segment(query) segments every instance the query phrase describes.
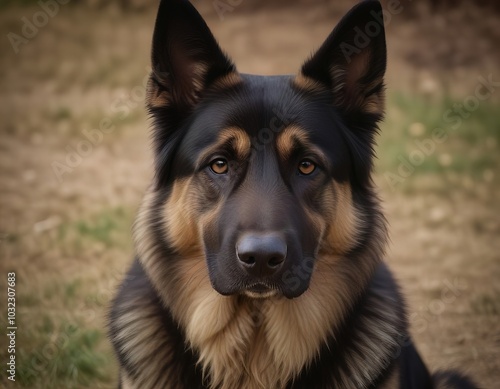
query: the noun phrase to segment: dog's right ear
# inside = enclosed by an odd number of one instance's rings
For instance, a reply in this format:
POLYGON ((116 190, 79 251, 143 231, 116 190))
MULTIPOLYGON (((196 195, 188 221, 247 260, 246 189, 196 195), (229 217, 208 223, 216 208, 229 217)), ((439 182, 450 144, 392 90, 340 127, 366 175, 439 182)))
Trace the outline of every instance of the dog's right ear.
POLYGON ((169 184, 171 176, 171 164, 174 152, 182 137, 181 124, 195 108, 205 90, 215 83, 219 87, 230 87, 238 83, 240 79, 233 64, 222 51, 202 17, 187 0, 162 0, 159 7, 152 41, 152 70, 147 89, 146 103, 154 123, 153 137, 155 152, 156 187, 161 187, 169 184))
POLYGON ((155 26, 152 45, 152 73, 148 87, 147 104, 150 110, 165 108, 173 108, 177 117, 181 117, 189 113, 198 101, 204 89, 218 79, 236 72, 233 64, 221 50, 205 22, 197 11, 187 0, 161 0, 155 26))

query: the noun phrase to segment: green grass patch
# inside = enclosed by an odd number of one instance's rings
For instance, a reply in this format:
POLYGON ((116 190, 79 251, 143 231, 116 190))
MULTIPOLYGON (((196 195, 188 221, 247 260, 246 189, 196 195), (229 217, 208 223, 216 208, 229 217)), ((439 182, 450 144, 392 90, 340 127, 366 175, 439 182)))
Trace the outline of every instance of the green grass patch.
POLYGON ((60 106, 54 111, 50 113, 49 120, 56 122, 63 120, 67 120, 71 118, 72 117, 72 113, 70 108, 66 106, 60 106))
POLYGON ((121 243, 124 234, 130 235, 129 234, 132 221, 130 215, 121 207, 109 211, 105 211, 88 220, 84 220, 76 222, 75 227, 82 238, 103 243, 108 247, 121 243))
MULTIPOLYGON (((36 389, 99 388, 109 388, 116 387, 116 362, 109 343, 105 335, 104 316, 109 300, 114 292, 114 287, 103 285, 93 277, 84 276, 66 279, 55 276, 46 279, 40 284, 34 284, 29 292, 19 295, 17 318, 18 326, 16 337, 16 380, 19 387, 36 389)), ((0 351, 0 358, 4 360, 8 359, 6 348, 0 351)), ((2 325, 6 326, 5 321, 0 313, 2 325)))
POLYGON ((53 300, 58 303, 65 303, 65 307, 71 308, 73 303, 81 298, 82 292, 82 281, 79 277, 75 279, 63 282, 59 280, 54 280, 54 282, 48 282, 43 292, 43 297, 45 301, 53 300))
POLYGON ((35 294, 27 292, 28 293, 23 293, 18 296, 18 300, 19 306, 23 307, 24 308, 29 308, 38 307, 41 303, 42 302, 41 297, 35 294))
POLYGON ((488 294, 484 294, 478 297, 473 301, 471 303, 471 307, 474 313, 484 315, 500 315, 500 293, 497 293, 493 295, 488 294))
POLYGON ((382 125, 377 154, 376 171, 388 181, 392 179, 395 189, 403 189, 425 175, 444 177, 451 173, 470 177, 474 181, 490 181, 496 178, 494 172, 500 161, 499 151, 500 137, 500 111, 494 102, 482 101, 475 110, 459 109, 464 104, 464 100, 447 98, 432 98, 423 96, 395 93, 389 96, 386 120, 382 125))
POLYGON ((55 243, 58 247, 62 247, 67 255, 73 255, 87 248, 92 248, 97 244, 102 247, 109 248, 114 247, 127 250, 131 248, 131 231, 134 215, 133 211, 119 206, 118 208, 108 209, 84 219, 61 224, 58 228, 57 237, 55 243))
POLYGON ((109 374, 110 357, 107 352, 101 351, 99 346, 103 338, 102 333, 94 329, 82 328, 78 323, 64 322, 58 325, 50 317, 45 316, 40 324, 23 342, 19 342, 17 368, 17 380, 21 387, 45 389, 54 388, 94 387, 97 382, 107 383, 111 381, 109 374))

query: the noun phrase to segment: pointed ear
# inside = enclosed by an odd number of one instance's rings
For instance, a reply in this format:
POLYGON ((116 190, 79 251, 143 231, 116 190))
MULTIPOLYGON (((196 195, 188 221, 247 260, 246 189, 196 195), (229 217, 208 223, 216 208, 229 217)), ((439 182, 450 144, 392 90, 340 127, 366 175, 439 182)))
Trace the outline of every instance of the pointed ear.
POLYGON ((386 49, 383 13, 380 3, 376 1, 363 1, 352 9, 339 23, 317 52, 302 66, 300 75, 296 79, 295 83, 300 87, 307 89, 322 87, 328 88, 333 94, 333 104, 343 112, 348 113, 368 113, 382 116, 384 108, 384 90, 383 79, 386 68, 386 49))
POLYGON ((152 45, 152 72, 148 88, 147 104, 150 109, 169 107, 175 109, 176 113, 181 115, 189 112, 198 101, 202 91, 215 81, 231 74, 236 74, 234 65, 223 53, 202 17, 188 1, 182 0, 161 0, 155 26, 152 45))

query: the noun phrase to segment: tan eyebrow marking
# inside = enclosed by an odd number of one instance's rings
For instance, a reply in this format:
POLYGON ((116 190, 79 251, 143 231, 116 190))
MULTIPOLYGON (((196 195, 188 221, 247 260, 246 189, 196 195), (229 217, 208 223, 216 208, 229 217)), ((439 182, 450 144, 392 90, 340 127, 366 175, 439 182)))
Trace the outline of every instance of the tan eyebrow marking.
POLYGON ((293 150, 297 145, 297 143, 308 146, 309 142, 307 134, 304 130, 299 127, 295 126, 289 126, 284 129, 278 136, 276 141, 276 145, 278 153, 283 160, 285 160, 289 158, 293 150))
POLYGON ((294 149, 299 145, 311 151, 320 158, 322 164, 328 165, 328 160, 322 151, 311 143, 306 131, 298 126, 294 125, 285 128, 278 136, 276 142, 276 147, 279 155, 282 160, 287 160, 291 155, 294 149))
POLYGON ((225 145, 231 145, 238 159, 244 159, 250 154, 251 142, 249 137, 245 131, 240 128, 236 127, 228 127, 221 130, 219 134, 216 143, 212 145, 202 154, 198 160, 198 165, 210 155, 214 153, 225 145))

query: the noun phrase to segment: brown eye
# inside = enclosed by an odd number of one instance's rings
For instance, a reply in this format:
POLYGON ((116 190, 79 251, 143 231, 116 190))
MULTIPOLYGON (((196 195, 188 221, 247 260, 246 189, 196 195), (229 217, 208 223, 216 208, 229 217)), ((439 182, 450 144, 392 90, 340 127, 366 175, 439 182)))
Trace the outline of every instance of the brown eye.
POLYGON ((312 161, 308 160, 302 160, 299 164, 298 168, 299 172, 303 175, 308 175, 312 173, 316 168, 316 166, 312 161))
POLYGON ((217 159, 213 161, 212 161, 210 165, 211 170, 215 173, 218 174, 224 174, 228 172, 228 164, 226 160, 224 159, 217 159))

